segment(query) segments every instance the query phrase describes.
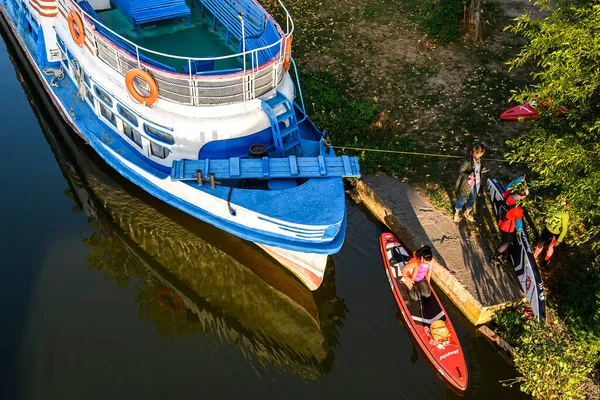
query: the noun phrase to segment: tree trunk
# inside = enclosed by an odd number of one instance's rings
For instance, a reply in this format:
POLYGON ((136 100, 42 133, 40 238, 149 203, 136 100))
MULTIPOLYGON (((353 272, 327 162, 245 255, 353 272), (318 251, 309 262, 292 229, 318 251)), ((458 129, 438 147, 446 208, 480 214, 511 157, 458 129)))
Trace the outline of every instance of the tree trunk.
POLYGON ((474 41, 479 41, 481 37, 481 27, 480 23, 481 19, 481 10, 482 0, 468 0, 464 6, 464 13, 463 20, 465 24, 466 31, 470 33, 474 41))

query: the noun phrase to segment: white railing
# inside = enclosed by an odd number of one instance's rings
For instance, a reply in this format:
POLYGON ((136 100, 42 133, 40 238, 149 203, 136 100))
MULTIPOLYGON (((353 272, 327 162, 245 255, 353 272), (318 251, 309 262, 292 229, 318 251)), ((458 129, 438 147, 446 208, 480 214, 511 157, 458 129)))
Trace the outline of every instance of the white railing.
MULTIPOLYGON (((171 55, 142 47, 115 32, 85 11, 73 0, 57 0, 65 15, 73 9, 82 15, 87 38, 96 56, 123 77, 130 69, 143 68, 153 76, 159 89, 159 98, 181 104, 197 106, 222 105, 242 102, 261 96, 276 87, 284 77, 285 43, 290 40, 294 29, 293 21, 287 9, 280 0, 278 1, 286 16, 286 33, 282 32, 280 26, 272 19, 281 36, 280 40, 270 45, 226 56, 195 58, 171 55), (243 71, 223 75, 206 73, 202 75, 192 74, 192 61, 214 61, 216 65, 221 60, 242 58, 243 71), (152 56, 176 60, 182 65, 187 63, 189 73, 178 73, 147 63, 143 59, 152 56), (98 25, 132 48, 131 52, 124 49, 112 40, 97 30, 98 25), (259 64, 259 54, 278 48, 276 55, 264 63, 259 64), (246 61, 250 61, 249 69, 246 61)), ((264 11, 266 16, 271 17, 256 0, 251 0, 264 11)), ((152 60, 162 64, 160 60, 152 60)))

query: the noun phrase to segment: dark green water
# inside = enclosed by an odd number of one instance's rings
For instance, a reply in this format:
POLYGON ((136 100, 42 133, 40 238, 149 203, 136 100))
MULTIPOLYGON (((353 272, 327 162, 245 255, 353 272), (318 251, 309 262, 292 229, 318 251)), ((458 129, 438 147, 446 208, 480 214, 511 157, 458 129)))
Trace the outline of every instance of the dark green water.
MULTIPOLYGON (((382 267, 378 247, 379 226, 360 209, 348 202, 348 235, 342 251, 330 260, 326 282, 313 294, 252 245, 195 220, 150 197, 115 174, 59 119, 46 98, 36 91, 39 84, 12 49, 0 48, 0 87, 2 156, 0 160, 0 253, 0 307, 2 322, 0 333, 0 399, 115 399, 244 398, 321 399, 330 398, 457 399, 414 347, 406 329, 397 322, 397 309, 382 267)), ((468 322, 448 304, 469 363, 470 383, 464 399, 524 399, 517 389, 504 388, 499 382, 515 374, 468 322)))

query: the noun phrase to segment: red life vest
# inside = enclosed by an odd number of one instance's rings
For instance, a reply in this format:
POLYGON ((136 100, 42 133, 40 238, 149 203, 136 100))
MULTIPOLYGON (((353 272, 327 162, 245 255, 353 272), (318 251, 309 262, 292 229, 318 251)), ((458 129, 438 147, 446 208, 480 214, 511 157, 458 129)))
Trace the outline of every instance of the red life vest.
POLYGON ((512 195, 511 189, 504 192, 503 197, 506 202, 510 206, 515 205, 515 207, 508 210, 506 214, 506 220, 498 220, 498 225, 500 230, 508 233, 516 231, 516 221, 522 219, 523 215, 523 211, 522 207, 517 205, 516 201, 512 195))

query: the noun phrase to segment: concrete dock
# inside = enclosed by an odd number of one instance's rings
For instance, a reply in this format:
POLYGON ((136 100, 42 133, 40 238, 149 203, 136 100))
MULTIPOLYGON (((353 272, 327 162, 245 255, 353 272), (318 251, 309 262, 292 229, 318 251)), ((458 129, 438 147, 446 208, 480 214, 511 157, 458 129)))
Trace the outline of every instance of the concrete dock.
POLYGON ((495 219, 485 205, 483 196, 477 200, 475 217, 479 232, 488 232, 479 236, 475 234, 472 223, 462 221, 458 224, 454 223, 450 216, 438 210, 426 199, 410 186, 386 175, 366 176, 356 181, 355 189, 359 200, 404 243, 408 250, 413 251, 424 245, 431 245, 435 257, 445 268, 432 270, 432 280, 453 302, 474 325, 479 325, 490 321, 495 311, 511 303, 519 302, 525 298, 513 269, 509 266, 498 268, 488 265, 487 260, 493 249, 499 242, 500 236, 495 230, 495 219))

